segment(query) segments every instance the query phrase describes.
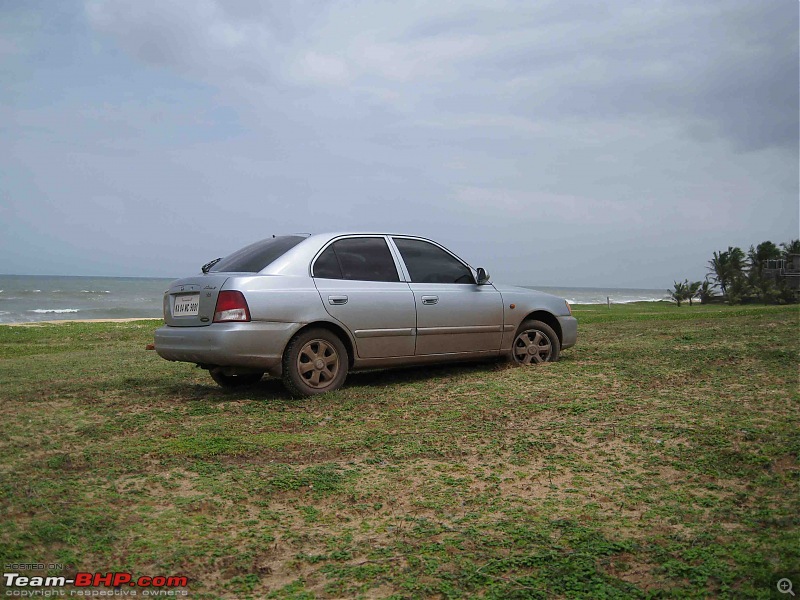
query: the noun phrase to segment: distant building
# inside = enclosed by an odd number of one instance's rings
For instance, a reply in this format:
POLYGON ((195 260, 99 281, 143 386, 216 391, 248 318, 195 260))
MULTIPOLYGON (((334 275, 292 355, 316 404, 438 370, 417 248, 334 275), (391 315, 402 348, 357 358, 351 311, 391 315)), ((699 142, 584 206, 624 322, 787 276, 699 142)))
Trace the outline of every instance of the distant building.
POLYGON ((789 288, 795 291, 795 293, 800 293, 800 254, 790 254, 787 259, 767 260, 762 263, 762 276, 772 280, 777 284, 784 280, 787 283, 789 288))

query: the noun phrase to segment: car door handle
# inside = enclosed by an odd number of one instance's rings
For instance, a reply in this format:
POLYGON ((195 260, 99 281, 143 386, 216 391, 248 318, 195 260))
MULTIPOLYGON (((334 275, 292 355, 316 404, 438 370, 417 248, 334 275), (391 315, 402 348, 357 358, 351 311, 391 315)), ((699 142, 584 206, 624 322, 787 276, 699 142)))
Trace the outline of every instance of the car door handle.
POLYGON ((334 296, 332 295, 328 297, 329 304, 334 305, 345 305, 348 301, 348 296, 344 295, 338 296, 334 296))
POLYGON ((439 300, 438 296, 422 296, 422 304, 427 305, 433 305, 437 304, 439 300))

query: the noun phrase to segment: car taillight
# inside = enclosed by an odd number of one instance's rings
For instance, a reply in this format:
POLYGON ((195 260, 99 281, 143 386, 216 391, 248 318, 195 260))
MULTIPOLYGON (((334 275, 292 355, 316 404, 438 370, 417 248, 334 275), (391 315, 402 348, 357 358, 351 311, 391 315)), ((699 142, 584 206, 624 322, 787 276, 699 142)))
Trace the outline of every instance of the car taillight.
POLYGON ((221 291, 218 296, 214 315, 213 322, 244 321, 251 321, 248 305, 243 295, 240 291, 231 290, 233 291, 221 291))

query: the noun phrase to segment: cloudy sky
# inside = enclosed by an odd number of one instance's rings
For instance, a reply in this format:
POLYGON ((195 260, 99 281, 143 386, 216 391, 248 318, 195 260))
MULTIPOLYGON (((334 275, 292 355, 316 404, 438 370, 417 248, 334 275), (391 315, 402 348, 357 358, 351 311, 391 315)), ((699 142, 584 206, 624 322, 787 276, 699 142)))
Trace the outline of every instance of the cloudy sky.
POLYGON ((713 250, 798 237, 798 28, 797 0, 666 1, 303 2, 136 0, 0 1, 0 272, 23 274, 178 276, 195 273, 201 263, 274 233, 373 230, 407 232, 436 238, 476 266, 485 266, 497 281, 528 285, 669 287, 674 279, 701 279, 713 250))

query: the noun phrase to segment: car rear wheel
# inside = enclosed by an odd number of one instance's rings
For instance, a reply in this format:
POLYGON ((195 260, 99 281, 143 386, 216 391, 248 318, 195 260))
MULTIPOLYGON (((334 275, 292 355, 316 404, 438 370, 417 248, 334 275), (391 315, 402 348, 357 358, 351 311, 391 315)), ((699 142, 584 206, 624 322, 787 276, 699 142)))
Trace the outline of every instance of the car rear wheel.
POLYGON ((558 337, 552 328, 544 322, 533 320, 529 320, 522 323, 515 337, 512 347, 512 358, 517 365, 528 365, 549 362, 554 362, 558 360, 560 351, 560 343, 558 337))
POLYGON ((284 384, 293 396, 310 396, 339 389, 343 384, 347 374, 349 360, 346 348, 337 335, 327 329, 315 328, 301 332, 290 341, 283 356, 282 375, 284 384))
POLYGON ((227 389, 236 388, 256 384, 262 379, 264 372, 253 373, 249 373, 234 375, 226 375, 220 370, 211 370, 210 374, 213 380, 220 386, 227 389))

